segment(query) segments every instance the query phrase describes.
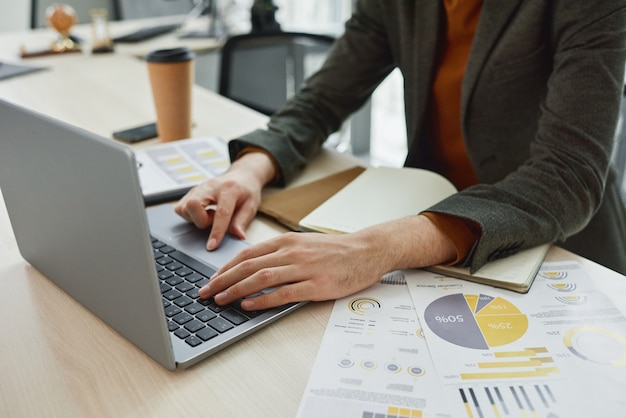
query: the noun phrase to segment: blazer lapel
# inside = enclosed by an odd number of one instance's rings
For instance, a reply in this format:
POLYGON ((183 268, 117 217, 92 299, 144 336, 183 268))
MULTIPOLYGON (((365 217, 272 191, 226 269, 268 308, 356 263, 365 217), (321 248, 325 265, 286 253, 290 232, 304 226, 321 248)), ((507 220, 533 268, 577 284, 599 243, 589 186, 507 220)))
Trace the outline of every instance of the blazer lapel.
MULTIPOLYGON (((411 141, 422 138, 417 133, 426 115, 426 109, 429 103, 432 79, 437 63, 437 54, 438 40, 442 25, 443 7, 440 1, 416 1, 412 2, 413 7, 412 15, 406 17, 418 23, 406 27, 413 27, 415 32, 411 35, 414 43, 411 48, 413 52, 411 68, 417 76, 415 88, 404 92, 414 98, 406 102, 414 104, 414 108, 406 109, 416 115, 420 115, 420 119, 412 121, 408 120, 409 126, 408 136, 411 141)), ((410 142, 409 151, 405 164, 419 164, 414 161, 420 157, 419 146, 410 142)))
POLYGON ((480 17, 465 73, 462 89, 461 103, 463 115, 481 71, 490 53, 513 15, 523 0, 483 0, 483 4, 480 17))

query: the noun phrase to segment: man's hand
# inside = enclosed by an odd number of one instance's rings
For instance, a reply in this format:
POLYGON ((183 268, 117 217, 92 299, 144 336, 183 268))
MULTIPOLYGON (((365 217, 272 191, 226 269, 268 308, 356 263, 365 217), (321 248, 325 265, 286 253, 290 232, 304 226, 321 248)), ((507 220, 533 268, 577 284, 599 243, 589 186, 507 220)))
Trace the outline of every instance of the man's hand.
POLYGON ((456 250, 452 242, 439 231, 429 219, 423 216, 415 216, 367 228, 357 233, 338 235, 329 235, 313 233, 288 233, 247 248, 219 270, 198 293, 203 298, 214 297, 217 304, 224 305, 267 288, 276 288, 271 292, 242 300, 242 308, 248 310, 259 310, 294 302, 310 300, 314 301, 334 299, 355 293, 377 282, 385 273, 399 269, 420 267, 443 263, 455 259, 456 250))
POLYGON ((193 223, 199 228, 205 228, 212 226, 207 243, 207 250, 213 250, 219 246, 227 232, 241 239, 245 238, 245 230, 256 214, 261 201, 261 192, 264 185, 274 178, 275 170, 270 158, 265 153, 252 152, 244 155, 233 163, 227 172, 220 176, 206 181, 189 191, 175 206, 175 211, 186 220, 193 223))

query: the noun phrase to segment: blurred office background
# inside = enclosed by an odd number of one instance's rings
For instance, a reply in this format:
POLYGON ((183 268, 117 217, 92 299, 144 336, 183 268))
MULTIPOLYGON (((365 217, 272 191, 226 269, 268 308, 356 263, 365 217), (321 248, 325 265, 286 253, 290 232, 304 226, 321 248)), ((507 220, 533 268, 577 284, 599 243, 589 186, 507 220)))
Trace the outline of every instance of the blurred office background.
MULTIPOLYGON (((403 105, 402 76, 395 70, 377 90, 372 97, 368 137, 360 139, 369 143, 369 151, 359 155, 372 164, 398 166, 402 165, 406 151, 406 136, 403 105)), ((343 29, 343 23, 349 18, 355 0, 319 0, 313 1, 291 0, 274 0, 277 7, 276 18, 284 30, 290 30, 339 35, 343 29)), ((111 20, 174 15, 186 15, 198 0, 63 0, 76 9, 80 23, 90 23, 89 10, 102 7, 108 11, 111 20)), ((55 0, 30 0, 28 1, 5 1, 0 16, 0 31, 22 31, 30 28, 45 26, 44 11, 55 0)), ((242 24, 238 30, 249 31, 249 10, 254 0, 216 0, 223 17, 242 24)), ((625 120, 626 106, 622 106, 620 121, 616 135, 617 146, 613 159, 618 169, 619 181, 622 185, 623 198, 626 202, 626 125, 625 120)), ((208 88, 217 90, 215 73, 219 64, 219 57, 207 56, 197 72, 198 83, 208 88)))
MULTIPOLYGON (((360 157, 375 165, 387 165, 398 166, 402 165, 406 150, 406 137, 403 108, 402 78, 399 72, 394 72, 373 95, 370 114, 369 138, 360 138, 361 141, 369 142, 369 152, 360 153, 360 157)), ((343 29, 343 24, 350 16, 354 0, 318 0, 311 2, 292 0, 274 0, 277 7, 276 18, 284 30, 289 30, 338 35, 343 29)), ((107 9, 110 20, 177 15, 184 15, 191 11, 194 5, 194 0, 62 0, 76 10, 79 24, 90 22, 90 10, 96 8, 107 9)), ((5 2, 0 18, 0 31, 22 31, 32 28, 45 27, 45 9, 50 5, 60 1, 48 0, 31 0, 27 1, 5 2)), ((254 0, 217 0, 217 4, 225 19, 241 23, 237 30, 245 32, 250 30, 250 26, 245 26, 250 23, 249 10, 254 0)), ((201 67, 197 73, 197 81, 202 85, 213 90, 217 89, 215 73, 219 64, 219 59, 214 56, 207 56, 202 59, 201 67)))

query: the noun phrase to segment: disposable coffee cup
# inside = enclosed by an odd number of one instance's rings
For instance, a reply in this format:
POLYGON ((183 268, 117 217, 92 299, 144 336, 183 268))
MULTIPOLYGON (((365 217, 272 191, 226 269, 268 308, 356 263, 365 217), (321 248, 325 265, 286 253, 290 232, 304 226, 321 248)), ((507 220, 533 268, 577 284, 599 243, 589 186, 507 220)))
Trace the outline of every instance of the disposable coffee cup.
POLYGON ((157 119, 157 130, 159 139, 163 142, 167 142, 191 137, 192 119, 192 87, 194 80, 193 62, 196 55, 185 47, 177 48, 156 50, 149 53, 146 57, 148 71, 157 119))

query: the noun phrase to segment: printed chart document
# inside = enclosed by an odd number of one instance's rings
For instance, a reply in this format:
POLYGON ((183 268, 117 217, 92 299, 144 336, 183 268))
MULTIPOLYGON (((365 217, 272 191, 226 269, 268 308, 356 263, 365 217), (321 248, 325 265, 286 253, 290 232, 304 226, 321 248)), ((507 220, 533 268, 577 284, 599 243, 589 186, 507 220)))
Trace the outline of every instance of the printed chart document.
POLYGON ((438 377, 434 369, 409 292, 402 277, 393 277, 386 282, 398 284, 377 284, 364 291, 336 301, 312 372, 298 412, 297 418, 317 418, 352 417, 356 418, 379 417, 409 418, 414 417, 449 418, 443 391, 439 390, 438 377))
POLYGON ((224 173, 230 165, 227 144, 218 137, 199 137, 158 144, 139 150, 135 152, 142 191, 146 204, 153 204, 177 199, 181 197, 190 189, 203 181, 224 173))
POLYGON ((626 316, 594 282, 577 262, 543 263, 528 295, 522 295, 419 270, 405 272, 406 281, 418 314, 433 362, 454 417, 593 417, 616 418, 625 416, 626 406, 626 316))

